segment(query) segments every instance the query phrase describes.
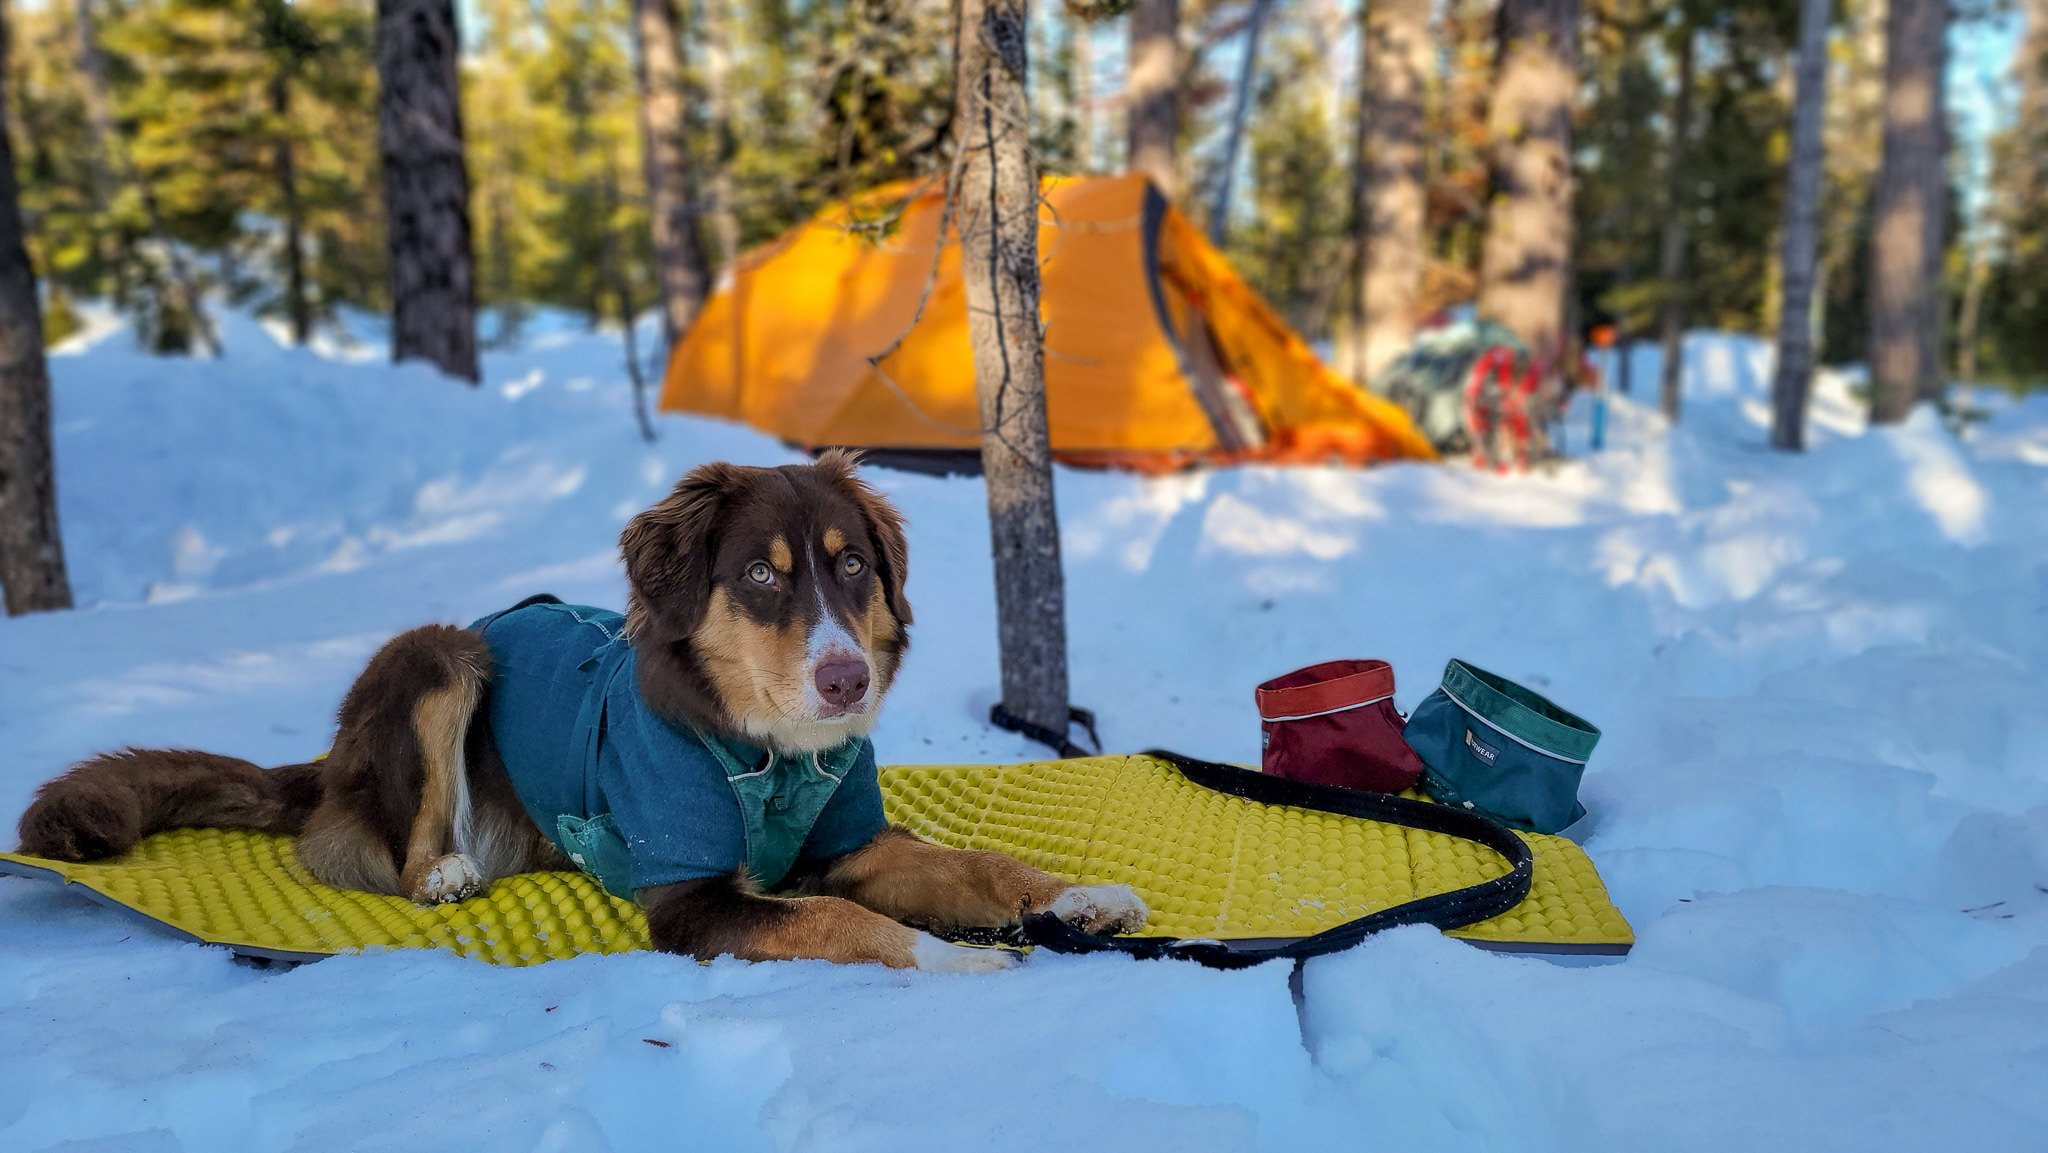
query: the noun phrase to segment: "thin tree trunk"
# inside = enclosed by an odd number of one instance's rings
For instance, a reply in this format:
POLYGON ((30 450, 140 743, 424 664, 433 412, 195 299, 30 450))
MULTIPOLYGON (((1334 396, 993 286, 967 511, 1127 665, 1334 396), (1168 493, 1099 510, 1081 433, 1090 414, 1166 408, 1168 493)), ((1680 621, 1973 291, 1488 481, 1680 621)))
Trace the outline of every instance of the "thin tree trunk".
POLYGON ((1578 0, 1502 0, 1498 28, 1501 61, 1488 114, 1493 186, 1481 265, 1479 313, 1509 326, 1526 344, 1540 364, 1561 362, 1573 220, 1572 113, 1578 73, 1578 0))
POLYGON ((1663 413, 1670 421, 1677 421, 1681 415, 1683 379, 1684 279, 1688 240, 1685 208, 1691 201, 1685 181, 1695 89, 1696 31, 1686 26, 1679 49, 1678 84, 1671 111, 1666 159, 1664 209, 1660 241, 1658 325, 1662 354, 1660 400, 1663 413))
POLYGON ((1823 131, 1828 34, 1831 0, 1801 0, 1791 161, 1783 231, 1781 308, 1773 395, 1774 411, 1771 442, 1777 448, 1793 451, 1803 449, 1805 412, 1813 359, 1811 311, 1819 241, 1819 197, 1825 157, 1823 131))
POLYGON ((620 253, 620 240, 610 223, 615 219, 620 201, 617 156, 608 159, 603 175, 599 198, 604 221, 600 257, 599 278, 616 303, 618 319, 622 327, 622 342, 626 368, 633 390, 634 414, 643 442, 651 444, 657 440, 649 415, 647 402, 648 382, 640 362, 637 338, 638 305, 630 276, 620 253))
POLYGON ((1873 423, 1894 423, 1904 420, 1918 401, 1939 394, 1938 344, 1941 270, 1945 232, 1945 138, 1943 81, 1948 0, 1892 0, 1887 18, 1883 155, 1876 191, 1870 251, 1870 368, 1873 423))
POLYGON ((652 238, 652 252, 661 289, 664 337, 671 349, 688 330, 708 295, 710 279, 698 232, 697 210, 692 200, 691 175, 686 146, 687 118, 681 44, 672 0, 633 0, 634 33, 640 96, 640 123, 652 238))
POLYGON ((1987 288, 1990 270, 1987 239, 1980 235, 1972 240, 1964 294, 1958 318, 1956 338, 1956 376, 1963 384, 1976 383, 1978 374, 1978 343, 1983 296, 1987 288))
POLYGON ((1064 736, 1069 721, 1063 583, 1045 406, 1038 252, 1039 176, 1030 150, 1027 45, 1028 11, 1024 0, 960 0, 956 53, 955 132, 961 156, 958 222, 983 436, 982 459, 988 497, 997 599, 1003 707, 1014 717, 1064 736))
POLYGON ((523 325, 514 236, 516 201, 512 186, 515 179, 515 145, 508 115, 495 115, 488 119, 492 163, 481 175, 482 191, 488 211, 488 223, 484 233, 484 276, 480 298, 495 315, 487 347, 509 348, 517 345, 523 325))
POLYGON ((423 358, 451 375, 475 384, 480 378, 475 327, 475 297, 471 234, 458 81, 459 45, 453 0, 378 0, 376 20, 379 125, 392 287, 392 349, 394 361, 423 358))
POLYGON ((705 72, 713 153, 706 166, 711 200, 709 207, 719 266, 729 268, 740 256, 741 235, 734 206, 731 167, 736 148, 730 74, 732 54, 730 24, 725 0, 702 0, 701 39, 705 52, 705 72))
POLYGON ((114 202, 117 184, 114 172, 117 162, 114 156, 116 134, 110 90, 104 59, 98 48, 93 0, 73 0, 74 51, 81 81, 81 93, 87 116, 87 122, 94 139, 88 153, 95 203, 103 212, 114 202))
POLYGON ((163 246, 167 266, 187 316, 206 351, 218 357, 223 351, 193 274, 179 245, 168 235, 156 196, 143 174, 133 168, 122 145, 114 113, 105 59, 99 48, 92 0, 74 0, 75 49, 89 128, 94 139, 90 151, 96 202, 102 213, 111 210, 119 184, 132 183, 139 192, 150 234, 163 246))
POLYGON ((1253 0, 1226 141, 1207 222, 1210 242, 1220 249, 1226 244, 1229 227, 1229 212, 1238 157, 1241 149, 1245 126, 1258 78, 1259 49, 1264 25, 1272 5, 1272 0, 1253 0))
MULTIPOLYGON (((27 253, 7 110, 7 85, 0 84, 0 588, 8 615, 69 608, 72 601, 59 527, 52 439, 51 388, 44 355, 42 321, 34 272, 27 253)), ((5 75, 9 48, 9 15, 0 4, 0 75, 5 75)))
MULTIPOLYGON (((1631 334, 1626 309, 1616 309, 1613 320, 1613 388, 1626 396, 1632 391, 1632 381, 1629 350, 1631 334)), ((1641 23, 1628 21, 1621 32, 1620 62, 1616 70, 1616 99, 1627 104, 1629 70, 1642 51, 1641 23)), ((1637 275, 1637 248, 1631 243, 1625 245, 1618 265, 1616 281, 1609 294, 1613 299, 1624 300, 1629 297, 1637 275)), ((1635 108, 1626 108, 1619 129, 1621 140, 1618 151, 1621 156, 1636 157, 1637 134, 1648 127, 1635 108)), ((1621 228, 1626 234, 1634 213, 1624 214, 1621 228)))
POLYGON ((1147 176, 1171 200, 1178 195, 1177 156, 1180 115, 1181 60, 1179 46, 1180 0, 1134 0, 1130 8, 1125 101, 1127 124, 1127 169, 1147 176))
MULTIPOLYGON (((1350 26, 1362 26, 1362 20, 1354 21, 1350 5, 1344 0, 1315 0, 1315 21, 1321 40, 1317 62, 1319 75, 1314 82, 1318 88, 1330 155, 1342 155, 1349 136, 1355 135, 1355 126, 1346 124, 1343 117, 1344 59, 1341 49, 1350 26)), ((1362 17, 1365 2, 1361 0, 1357 14, 1362 17)))
POLYGON ((1076 163, 1078 170, 1085 173, 1095 171, 1095 148, 1096 128, 1094 80, 1093 24, 1084 16, 1074 13, 1071 7, 1062 4, 1062 9, 1067 15, 1075 93, 1076 163))
POLYGON ((1431 0, 1370 0, 1365 11, 1352 208, 1355 278, 1351 322, 1351 377, 1363 386, 1413 341, 1415 308, 1424 266, 1426 97, 1428 76, 1433 63, 1429 32, 1431 0))
POLYGON ((289 77, 282 70, 269 81, 271 106, 278 123, 278 135, 273 145, 273 162, 285 218, 286 311, 293 345, 303 346, 310 340, 312 319, 305 278, 303 243, 303 212, 298 193, 296 168, 290 129, 291 106, 289 77))

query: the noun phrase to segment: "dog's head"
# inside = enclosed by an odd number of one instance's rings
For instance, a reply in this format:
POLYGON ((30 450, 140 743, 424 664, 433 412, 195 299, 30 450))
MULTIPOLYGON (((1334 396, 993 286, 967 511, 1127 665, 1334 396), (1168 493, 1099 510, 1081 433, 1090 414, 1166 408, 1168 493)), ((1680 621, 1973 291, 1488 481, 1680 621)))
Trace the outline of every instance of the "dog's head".
POLYGON ((813 464, 764 469, 712 463, 691 471, 666 499, 633 519, 622 533, 621 548, 630 586, 629 630, 640 659, 642 693, 658 712, 784 752, 817 751, 869 733, 907 645, 911 611, 904 594, 908 549, 899 512, 854 473, 855 457, 830 451, 813 464))

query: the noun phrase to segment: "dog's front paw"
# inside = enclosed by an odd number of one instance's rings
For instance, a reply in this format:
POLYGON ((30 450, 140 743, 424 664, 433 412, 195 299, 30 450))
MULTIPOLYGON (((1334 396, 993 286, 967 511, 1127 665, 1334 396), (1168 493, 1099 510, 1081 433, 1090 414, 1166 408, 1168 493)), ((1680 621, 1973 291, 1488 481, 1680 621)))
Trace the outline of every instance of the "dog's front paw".
POLYGON ((1133 932, 1145 926, 1149 913, 1143 901, 1129 885, 1116 884, 1092 886, 1071 886, 1060 893, 1046 910, 1064 923, 1094 934, 1116 934, 1133 932))
POLYGON ((422 879, 413 897, 416 903, 428 905, 464 900, 483 890, 485 882, 481 869, 472 859, 460 854, 451 854, 436 861, 422 879))
POLYGON ((954 944, 920 931, 912 948, 913 963, 917 969, 926 971, 962 973, 999 971, 1013 967, 1018 962, 1015 955, 1002 949, 969 947, 954 944))

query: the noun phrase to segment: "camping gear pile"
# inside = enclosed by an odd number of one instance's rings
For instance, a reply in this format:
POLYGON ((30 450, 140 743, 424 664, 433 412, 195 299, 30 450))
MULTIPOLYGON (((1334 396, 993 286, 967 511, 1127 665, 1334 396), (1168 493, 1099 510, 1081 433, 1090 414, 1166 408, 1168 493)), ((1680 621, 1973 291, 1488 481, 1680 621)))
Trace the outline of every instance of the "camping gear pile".
MULTIPOLYGON (((1042 300, 1050 448, 1062 462, 1161 471, 1196 463, 1263 461, 1363 463, 1435 457, 1430 445, 1399 408, 1340 379, 1143 176, 1048 178, 1041 210, 1042 300)), ((855 447, 896 466, 968 471, 977 466, 981 432, 959 244, 947 226, 943 181, 894 185, 829 209, 741 259, 670 355, 661 407, 737 420, 804 448, 855 447)))
POLYGON ((1440 454, 1470 453, 1475 466, 1503 470, 1525 468, 1552 455, 1551 426, 1560 418, 1568 396, 1558 365, 1541 363, 1510 329, 1496 321, 1480 319, 1449 322, 1422 331, 1412 346, 1370 382, 1371 392, 1402 408, 1440 454))

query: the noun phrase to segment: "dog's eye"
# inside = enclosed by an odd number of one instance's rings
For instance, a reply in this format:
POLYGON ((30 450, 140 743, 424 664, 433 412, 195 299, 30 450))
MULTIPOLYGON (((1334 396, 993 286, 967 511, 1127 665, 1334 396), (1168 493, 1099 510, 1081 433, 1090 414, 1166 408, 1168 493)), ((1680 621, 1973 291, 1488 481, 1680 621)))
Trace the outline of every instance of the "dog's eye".
POLYGON ((849 552, 844 557, 841 563, 844 574, 850 577, 858 576, 865 571, 867 566, 865 560, 858 555, 849 552))
POLYGON ((766 585, 773 583, 774 573, 770 565, 762 561, 756 561, 751 564, 747 571, 748 578, 757 584, 766 585))

